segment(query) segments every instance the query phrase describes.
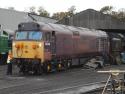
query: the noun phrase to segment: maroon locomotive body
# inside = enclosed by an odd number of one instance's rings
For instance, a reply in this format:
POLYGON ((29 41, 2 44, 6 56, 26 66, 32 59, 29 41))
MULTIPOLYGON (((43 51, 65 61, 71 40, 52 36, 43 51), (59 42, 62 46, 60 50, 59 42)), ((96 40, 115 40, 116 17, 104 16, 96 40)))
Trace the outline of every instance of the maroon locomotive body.
POLYGON ((13 53, 14 59, 18 62, 19 62, 20 67, 20 71, 25 72, 23 73, 31 71, 38 72, 38 74, 41 70, 48 71, 54 70, 52 69, 59 70, 63 68, 68 68, 72 66, 70 65, 75 65, 84 64, 84 62, 83 62, 85 57, 102 56, 109 53, 109 39, 107 33, 103 31, 78 27, 69 26, 57 24, 48 23, 30 22, 26 22, 28 23, 23 23, 19 24, 18 29, 15 35, 15 38, 13 44, 13 53), (20 54, 20 56, 17 55, 20 54), (29 48, 30 50, 27 49, 29 48))
MULTIPOLYGON (((98 30, 84 28, 78 27, 69 26, 53 24, 48 23, 48 24, 44 25, 46 26, 42 28, 42 31, 45 31, 45 36, 47 33, 51 33, 49 34, 52 39, 47 41, 51 43, 50 50, 50 56, 55 55, 56 58, 62 58, 66 59, 67 58, 71 58, 69 59, 75 58, 87 56, 96 55, 100 55, 104 53, 109 53, 109 43, 108 34, 107 36, 106 32, 98 30), (50 27, 48 30, 47 26, 51 26, 50 27)), ((51 58, 52 60, 52 57, 51 58)))

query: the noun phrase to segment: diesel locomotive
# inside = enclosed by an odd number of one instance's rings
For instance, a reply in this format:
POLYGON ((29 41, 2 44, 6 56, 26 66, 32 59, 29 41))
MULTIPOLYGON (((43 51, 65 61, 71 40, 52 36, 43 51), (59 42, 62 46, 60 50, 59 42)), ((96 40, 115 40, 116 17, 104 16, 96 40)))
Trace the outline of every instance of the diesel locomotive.
POLYGON ((8 54, 9 49, 11 49, 11 46, 9 44, 9 35, 6 31, 2 30, 0 30, 0 64, 6 64, 6 62, 8 54))
POLYGON ((69 68, 74 65, 80 65, 85 63, 85 59, 83 58, 88 58, 96 56, 100 56, 109 55, 110 51, 110 43, 108 34, 106 32, 99 30, 90 29, 79 27, 69 26, 58 24, 47 23, 33 22, 28 22, 24 23, 21 23, 18 25, 18 29, 15 34, 12 46, 12 50, 13 58, 22 73, 27 73, 31 72, 40 74, 40 73, 44 72, 48 72, 58 70, 65 69, 69 68))

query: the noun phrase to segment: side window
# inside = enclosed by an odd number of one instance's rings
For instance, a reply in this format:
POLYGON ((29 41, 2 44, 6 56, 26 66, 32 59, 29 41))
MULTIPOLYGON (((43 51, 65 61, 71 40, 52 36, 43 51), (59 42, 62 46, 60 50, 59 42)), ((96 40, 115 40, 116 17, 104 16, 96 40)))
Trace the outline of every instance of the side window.
POLYGON ((56 36, 55 31, 52 31, 51 43, 52 41, 54 44, 56 40, 56 36))
POLYGON ((51 33, 50 32, 46 32, 45 35, 45 39, 46 41, 50 41, 51 39, 51 33))
POLYGON ((8 33, 5 31, 3 31, 3 35, 8 36, 8 33))
POLYGON ((79 36, 79 32, 77 31, 73 31, 73 36, 79 36))
POLYGON ((52 54, 55 54, 56 52, 56 36, 55 31, 52 31, 52 35, 51 42, 51 50, 52 54))
POLYGON ((52 36, 55 37, 55 31, 52 31, 52 36))
POLYGON ((46 40, 45 45, 45 52, 49 52, 50 50, 50 43, 51 33, 49 32, 45 32, 45 42, 46 40))
POLYGON ((11 49, 12 45, 12 40, 8 40, 8 47, 10 47, 11 49))

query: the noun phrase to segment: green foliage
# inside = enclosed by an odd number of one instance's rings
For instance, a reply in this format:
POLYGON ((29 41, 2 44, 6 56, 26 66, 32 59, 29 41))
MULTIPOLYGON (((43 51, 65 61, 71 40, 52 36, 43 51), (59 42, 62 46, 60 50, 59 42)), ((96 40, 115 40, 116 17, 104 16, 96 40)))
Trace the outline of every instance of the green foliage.
POLYGON ((49 17, 50 15, 51 14, 42 7, 39 7, 38 12, 40 16, 45 17, 49 17))
MULTIPOLYGON (((70 9, 69 7, 67 12, 58 12, 53 14, 52 17, 53 19, 60 20, 64 18, 65 17, 70 17, 74 15, 75 14, 75 10, 76 10, 75 6, 71 6, 70 9)), ((29 8, 29 12, 32 14, 36 14, 39 15, 43 17, 50 17, 50 13, 41 6, 37 9, 39 10, 36 10, 36 7, 32 6, 29 8)))
POLYGON ((74 5, 72 6, 68 9, 68 16, 70 17, 74 15, 75 13, 75 11, 76 9, 74 5))
POLYGON ((36 8, 37 7, 33 6, 29 8, 29 12, 32 14, 38 14, 36 12, 36 8))
POLYGON ((120 20, 123 21, 125 21, 125 9, 120 9, 118 12, 116 17, 120 20))
POLYGON ((113 6, 105 6, 101 8, 100 11, 101 12, 105 14, 111 14, 112 10, 113 10, 113 6))
POLYGON ((69 13, 68 15, 68 12, 56 12, 58 13, 54 13, 52 17, 53 19, 60 20, 64 18, 64 17, 68 17, 69 13))
POLYGON ((36 7, 33 6, 29 8, 29 13, 38 15, 44 17, 49 17, 50 15, 50 13, 44 9, 44 8, 40 6, 37 11, 36 7))
POLYGON ((100 13, 101 12, 105 14, 108 14, 116 18, 121 21, 125 21, 125 9, 124 8, 120 9, 117 11, 113 11, 114 7, 113 9, 113 6, 104 6, 104 7, 100 9, 100 13))
POLYGON ((53 14, 52 18, 58 20, 60 20, 64 18, 65 17, 71 17, 75 14, 75 10, 76 10, 75 6, 71 6, 68 10, 68 12, 58 12, 53 14))

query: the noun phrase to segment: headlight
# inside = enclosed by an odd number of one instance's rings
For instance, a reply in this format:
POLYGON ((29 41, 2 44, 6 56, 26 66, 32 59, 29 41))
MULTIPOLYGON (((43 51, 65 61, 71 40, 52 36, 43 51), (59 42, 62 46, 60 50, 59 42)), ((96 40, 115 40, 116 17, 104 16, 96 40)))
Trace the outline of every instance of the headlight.
POLYGON ((41 45, 43 44, 39 43, 39 47, 43 46, 41 45))
POLYGON ((13 41, 13 46, 15 46, 15 43, 13 41))

